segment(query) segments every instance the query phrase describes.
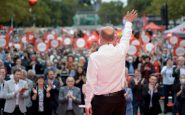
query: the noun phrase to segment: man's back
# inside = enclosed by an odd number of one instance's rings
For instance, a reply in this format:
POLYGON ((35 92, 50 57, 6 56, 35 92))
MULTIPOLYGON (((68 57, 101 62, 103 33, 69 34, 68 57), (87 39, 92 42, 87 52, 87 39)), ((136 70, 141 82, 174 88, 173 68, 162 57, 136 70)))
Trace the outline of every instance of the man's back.
POLYGON ((123 82, 125 78, 123 77, 124 71, 125 59, 125 55, 122 54, 124 53, 120 53, 121 50, 119 46, 114 46, 111 44, 108 44, 101 46, 99 50, 91 55, 90 57, 94 60, 94 63, 96 63, 97 69, 97 83, 95 89, 95 93, 96 95, 105 94, 112 92, 120 91, 123 86, 123 82))

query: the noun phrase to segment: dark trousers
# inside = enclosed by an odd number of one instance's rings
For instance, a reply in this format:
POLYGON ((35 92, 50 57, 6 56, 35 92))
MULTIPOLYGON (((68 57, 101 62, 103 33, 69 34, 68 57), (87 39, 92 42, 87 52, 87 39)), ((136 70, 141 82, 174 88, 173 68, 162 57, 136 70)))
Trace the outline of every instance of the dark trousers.
POLYGON ((174 85, 164 85, 164 97, 165 95, 164 104, 164 111, 167 112, 168 112, 168 106, 167 108, 168 101, 168 97, 170 94, 171 91, 172 100, 172 102, 174 98, 173 93, 173 91, 172 86, 174 85))
POLYGON ((151 107, 153 108, 145 109, 144 111, 144 115, 158 115, 158 114, 155 109, 156 108, 151 107))
POLYGON ((119 91, 119 92, 113 95, 95 95, 92 101, 92 109, 93 115, 126 115, 126 110, 125 112, 126 108, 125 99, 122 91, 119 91))
POLYGON ((16 107, 13 113, 4 113, 4 115, 23 115, 25 114, 21 112, 19 108, 20 107, 16 107))
POLYGON ((143 115, 143 108, 141 102, 142 101, 135 101, 137 100, 133 101, 133 115, 138 115, 138 109, 140 109, 140 114, 143 115))
POLYGON ((31 107, 27 107, 27 110, 26 115, 33 115, 32 108, 31 107))
POLYGON ((75 114, 73 110, 67 110, 65 113, 65 115, 75 115, 75 114))
POLYGON ((0 115, 3 115, 3 108, 0 108, 0 115))

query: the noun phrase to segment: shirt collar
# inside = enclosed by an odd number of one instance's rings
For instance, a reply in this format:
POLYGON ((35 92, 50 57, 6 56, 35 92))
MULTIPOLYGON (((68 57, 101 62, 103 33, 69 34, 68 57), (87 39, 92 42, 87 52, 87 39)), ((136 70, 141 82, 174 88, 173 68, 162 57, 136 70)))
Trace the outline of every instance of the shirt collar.
POLYGON ((20 81, 20 80, 16 83, 16 82, 13 77, 12 80, 14 84, 18 84, 20 81))
POLYGON ((105 44, 101 46, 100 46, 99 50, 104 50, 105 49, 114 47, 113 44, 105 44))

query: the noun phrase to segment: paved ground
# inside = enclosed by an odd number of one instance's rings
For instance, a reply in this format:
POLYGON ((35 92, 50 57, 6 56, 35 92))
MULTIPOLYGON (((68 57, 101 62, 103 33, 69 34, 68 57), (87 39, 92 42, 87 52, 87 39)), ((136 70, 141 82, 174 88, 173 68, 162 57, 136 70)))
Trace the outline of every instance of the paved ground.
MULTIPOLYGON (((165 101, 161 100, 160 99, 160 103, 162 111, 162 113, 164 109, 163 106, 163 102, 165 101)), ((159 114, 162 115, 172 115, 172 113, 170 112, 166 114, 161 113, 163 114, 159 114)))

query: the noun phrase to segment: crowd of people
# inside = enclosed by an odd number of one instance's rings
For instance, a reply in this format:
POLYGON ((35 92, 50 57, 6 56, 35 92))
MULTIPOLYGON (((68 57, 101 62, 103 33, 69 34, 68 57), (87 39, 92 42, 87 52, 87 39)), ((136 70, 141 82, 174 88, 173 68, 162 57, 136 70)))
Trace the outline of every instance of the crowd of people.
MULTIPOLYGON (((24 50, 18 49, 14 47, 4 48, 0 48, 0 111, 1 109, 0 115, 77 115, 85 114, 83 108, 85 96, 86 71, 88 62, 88 57, 91 52, 98 50, 98 45, 96 44, 90 49, 76 49, 70 46, 62 46, 59 48, 52 48, 47 52, 37 52, 33 50, 35 46, 30 44, 28 44, 24 50)), ((126 110, 128 115, 137 115, 139 111, 141 115, 157 115, 162 112, 160 103, 159 102, 161 96, 164 96, 164 114, 171 111, 168 106, 169 96, 172 96, 173 107, 172 111, 174 115, 178 112, 180 115, 184 115, 185 99, 185 60, 183 56, 174 56, 168 47, 170 44, 166 42, 161 42, 162 40, 155 37, 151 42, 155 43, 157 42, 162 44, 161 48, 157 47, 156 52, 150 53, 141 52, 140 55, 134 56, 127 56, 126 64, 127 70, 125 74, 127 78, 127 86, 124 90, 127 104, 126 110)))

